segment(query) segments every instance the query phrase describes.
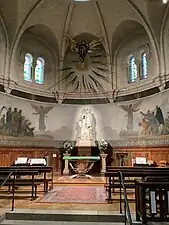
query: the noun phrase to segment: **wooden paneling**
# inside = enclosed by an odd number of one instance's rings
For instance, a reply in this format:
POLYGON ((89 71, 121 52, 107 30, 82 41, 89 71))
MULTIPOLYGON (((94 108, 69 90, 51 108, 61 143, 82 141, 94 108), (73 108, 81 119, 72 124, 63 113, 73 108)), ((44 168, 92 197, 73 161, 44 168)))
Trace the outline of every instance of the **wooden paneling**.
POLYGON ((132 159, 135 159, 137 157, 146 157, 147 160, 152 160, 158 164, 159 166, 159 162, 162 160, 166 160, 169 164, 169 147, 152 147, 144 148, 146 147, 140 148, 141 147, 137 148, 137 147, 135 148, 119 148, 115 150, 113 150, 113 155, 114 159, 112 163, 112 165, 119 165, 119 161, 120 160, 116 159, 116 153, 119 152, 126 152, 128 153, 128 157, 125 161, 125 165, 127 166, 131 166, 132 164, 132 159))
POLYGON ((55 172, 56 171, 60 169, 59 167, 60 163, 59 162, 60 158, 59 153, 56 149, 35 148, 14 148, 8 147, 10 148, 0 148, 0 166, 9 166, 13 164, 17 158, 18 157, 38 158, 46 157, 48 160, 49 166, 52 166, 55 172))
MULTIPOLYGON (((57 171, 61 169, 60 158, 59 152, 55 149, 37 148, 14 148, 11 147, 7 148, 0 148, 0 166, 9 166, 13 164, 17 157, 24 157, 32 158, 47 157, 48 159, 49 166, 53 167, 54 171, 57 171)), ((137 148, 120 148, 111 150, 113 151, 113 152, 112 156, 113 160, 111 164, 114 165, 118 165, 119 167, 119 161, 116 157, 116 153, 119 152, 126 152, 128 153, 128 157, 125 161, 125 165, 127 166, 131 166, 132 164, 132 159, 138 157, 145 157, 148 159, 146 160, 151 160, 155 161, 158 165, 161 160, 166 160, 169 164, 169 148, 167 147, 152 147, 144 148, 146 147, 141 148, 135 147, 137 148)))

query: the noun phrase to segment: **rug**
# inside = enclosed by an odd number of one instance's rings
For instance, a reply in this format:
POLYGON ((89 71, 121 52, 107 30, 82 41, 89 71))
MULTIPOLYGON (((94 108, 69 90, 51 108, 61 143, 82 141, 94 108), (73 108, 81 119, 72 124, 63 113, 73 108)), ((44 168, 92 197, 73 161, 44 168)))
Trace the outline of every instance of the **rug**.
POLYGON ((107 201, 105 199, 107 198, 106 193, 104 186, 60 186, 56 188, 55 188, 47 193, 43 198, 38 201, 38 202, 43 203, 90 203, 94 204, 103 203, 107 203, 107 201))
POLYGON ((75 179, 71 179, 70 176, 58 176, 54 181, 55 184, 63 185, 68 184, 70 185, 75 184, 83 184, 87 186, 88 184, 96 186, 106 184, 106 180, 105 177, 103 177, 97 176, 99 177, 92 176, 92 179, 86 179, 85 177, 83 178, 84 177, 79 177, 75 179))

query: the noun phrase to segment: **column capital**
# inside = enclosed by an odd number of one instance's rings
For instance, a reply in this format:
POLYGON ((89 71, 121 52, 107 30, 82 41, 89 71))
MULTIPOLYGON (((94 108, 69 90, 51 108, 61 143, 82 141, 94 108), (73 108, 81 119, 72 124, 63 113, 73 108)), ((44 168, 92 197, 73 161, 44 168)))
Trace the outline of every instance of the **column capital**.
POLYGON ((62 154, 67 157, 71 155, 67 152, 66 152, 62 154))
POLYGON ((106 158, 107 156, 107 154, 105 153, 101 153, 100 156, 102 158, 106 158))

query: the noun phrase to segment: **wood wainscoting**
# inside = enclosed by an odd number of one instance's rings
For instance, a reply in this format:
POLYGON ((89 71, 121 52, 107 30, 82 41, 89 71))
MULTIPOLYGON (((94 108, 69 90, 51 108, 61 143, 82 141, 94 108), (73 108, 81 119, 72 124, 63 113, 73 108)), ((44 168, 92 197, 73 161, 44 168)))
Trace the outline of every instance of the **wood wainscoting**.
MULTIPOLYGON (((0 147, 0 166, 9 166, 13 164, 17 158, 18 157, 39 158, 46 157, 48 160, 48 165, 53 167, 53 170, 56 171, 60 172, 63 168, 61 167, 64 167, 64 163, 62 159, 62 156, 60 155, 58 150, 54 148, 41 148, 33 147, 35 148, 21 147, 0 147)), ((151 160, 155 162, 159 165, 160 161, 163 160, 167 161, 169 164, 169 147, 165 146, 166 147, 137 147, 133 148, 129 147, 128 148, 124 147, 116 148, 117 149, 110 148, 108 152, 113 154, 108 154, 107 160, 107 165, 118 166, 119 166, 120 162, 119 161, 116 157, 116 153, 128 153, 128 158, 124 160, 125 167, 126 166, 131 166, 132 164, 132 159, 134 159, 137 157, 146 157, 147 160, 151 160)), ((92 155, 97 155, 93 153, 92 155)))
POLYGON ((60 170, 60 156, 59 151, 56 150, 58 149, 50 148, 26 148, 20 147, 22 148, 14 147, 16 148, 8 147, 2 148, 0 148, 0 166, 11 166, 15 161, 18 157, 38 158, 42 158, 43 157, 47 158, 48 162, 48 165, 53 167, 53 170, 56 171, 60 170))
POLYGON ((111 164, 111 165, 118 166, 120 165, 120 163, 118 159, 116 158, 116 154, 119 153, 128 153, 128 158, 124 160, 124 165, 127 166, 132 166, 132 159, 134 159, 137 157, 144 157, 148 160, 151 160, 157 163, 158 166, 161 160, 163 160, 167 161, 169 164, 169 147, 165 146, 166 147, 161 147, 161 146, 159 147, 131 147, 133 148, 129 147, 128 148, 124 147, 114 149, 113 152, 112 157, 113 155, 113 160, 111 164))

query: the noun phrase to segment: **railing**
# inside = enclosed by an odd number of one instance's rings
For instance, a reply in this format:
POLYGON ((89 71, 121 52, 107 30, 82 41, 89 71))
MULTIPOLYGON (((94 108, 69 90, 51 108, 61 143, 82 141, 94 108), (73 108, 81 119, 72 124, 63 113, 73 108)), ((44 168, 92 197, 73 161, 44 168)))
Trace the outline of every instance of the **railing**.
POLYGON ((14 209, 15 195, 15 175, 14 171, 11 171, 8 176, 7 176, 3 182, 0 187, 0 189, 4 186, 9 179, 10 179, 11 175, 14 175, 12 189, 12 204, 11 211, 15 210, 14 209))
POLYGON ((13 171, 11 171, 7 177, 5 179, 1 185, 0 188, 1 189, 5 184, 13 173, 13 171))
MULTIPOLYGON (((129 205, 127 195, 126 188, 124 184, 124 179, 123 175, 121 171, 119 171, 120 185, 122 187, 124 196, 124 205, 125 221, 125 225, 127 224, 131 225, 133 224, 131 214, 129 205)), ((121 197, 121 187, 120 189, 120 199, 121 197)), ((119 200, 121 201, 121 199, 119 200)), ((121 204, 121 202, 119 203, 121 204)))

